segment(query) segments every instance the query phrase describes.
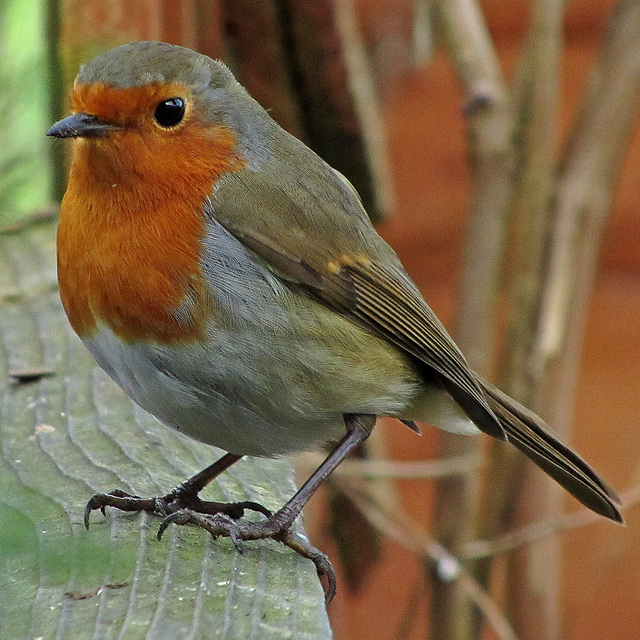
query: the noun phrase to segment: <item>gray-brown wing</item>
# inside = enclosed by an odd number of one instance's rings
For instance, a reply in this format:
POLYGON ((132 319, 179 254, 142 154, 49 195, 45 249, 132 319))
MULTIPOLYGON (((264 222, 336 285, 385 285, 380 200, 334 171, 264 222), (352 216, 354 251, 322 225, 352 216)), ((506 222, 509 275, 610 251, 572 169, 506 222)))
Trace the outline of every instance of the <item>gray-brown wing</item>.
POLYGON ((502 440, 505 435, 472 371, 438 319, 424 301, 402 267, 396 255, 377 234, 361 211, 350 215, 347 209, 362 206, 353 194, 341 192, 338 198, 314 198, 307 190, 298 198, 292 197, 286 190, 263 184, 261 188, 250 180, 260 180, 255 174, 246 173, 224 183, 210 203, 208 214, 212 216, 283 279, 300 285, 310 295, 360 326, 395 344, 438 374, 446 388, 480 429, 502 440), (269 207, 276 207, 279 216, 261 217, 260 206, 268 199, 269 207), (329 211, 327 202, 339 203, 329 211))

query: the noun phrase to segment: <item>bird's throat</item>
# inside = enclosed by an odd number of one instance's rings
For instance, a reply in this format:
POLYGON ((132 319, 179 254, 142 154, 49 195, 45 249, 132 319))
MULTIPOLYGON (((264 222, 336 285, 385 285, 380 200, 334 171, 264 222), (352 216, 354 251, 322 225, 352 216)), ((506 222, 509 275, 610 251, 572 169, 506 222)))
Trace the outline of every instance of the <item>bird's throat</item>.
POLYGON ((204 330, 207 306, 210 302, 201 267, 201 247, 205 232, 204 203, 212 192, 221 167, 201 165, 191 172, 188 166, 177 167, 183 171, 159 177, 164 168, 149 169, 148 159, 135 163, 136 171, 122 171, 125 159, 117 166, 111 162, 115 150, 105 141, 78 140, 75 145, 68 189, 63 200, 58 235, 58 275, 62 301, 73 328, 81 337, 90 336, 102 322, 122 339, 130 342, 145 340, 166 344, 198 338, 204 330))

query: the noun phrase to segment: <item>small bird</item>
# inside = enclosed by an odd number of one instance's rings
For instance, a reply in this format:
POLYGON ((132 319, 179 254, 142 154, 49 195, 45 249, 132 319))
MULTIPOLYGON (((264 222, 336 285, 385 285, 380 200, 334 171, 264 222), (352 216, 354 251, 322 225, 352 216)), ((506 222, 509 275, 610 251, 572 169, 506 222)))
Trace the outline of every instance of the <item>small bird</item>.
POLYGON ((273 537, 311 560, 328 579, 327 600, 335 593, 335 578, 327 557, 290 528, 313 492, 353 448, 368 437, 378 416, 394 416, 419 433, 416 419, 461 434, 485 433, 510 442, 592 511, 622 523, 619 498, 578 455, 547 432, 545 422, 475 373, 426 302, 389 245, 375 232, 353 186, 300 141, 283 130, 243 88, 225 65, 188 49, 159 42, 135 42, 112 49, 81 68, 71 95, 71 115, 54 124, 46 135, 74 139, 68 187, 62 202, 57 240, 60 295, 70 324, 99 364, 131 399, 165 424, 197 440, 222 448, 229 453, 161 498, 141 498, 118 490, 92 496, 84 513, 87 527, 92 509, 145 510, 163 516, 159 537, 170 523, 194 523, 216 536, 229 536, 238 547, 240 541, 273 537), (302 451, 337 439, 338 444, 297 493, 275 514, 255 502, 223 504, 200 500, 198 494, 210 481, 245 455, 272 457, 302 451), (258 521, 242 518, 246 509, 264 514, 258 521))

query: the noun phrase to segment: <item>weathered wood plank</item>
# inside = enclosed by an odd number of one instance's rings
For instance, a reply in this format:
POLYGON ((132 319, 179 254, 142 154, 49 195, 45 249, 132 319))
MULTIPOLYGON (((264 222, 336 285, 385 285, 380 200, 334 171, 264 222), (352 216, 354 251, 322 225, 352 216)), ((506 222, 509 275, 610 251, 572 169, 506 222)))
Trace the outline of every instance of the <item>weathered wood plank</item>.
MULTIPOLYGON (((220 451, 185 439, 163 426, 137 407, 98 369, 68 326, 57 294, 54 253, 54 222, 31 225, 20 231, 0 233, 0 576, 0 638, 148 639, 269 638, 323 639, 332 637, 314 565, 273 541, 246 543, 240 555, 227 540, 212 541, 206 533, 189 527, 170 527, 161 543, 155 539, 159 520, 149 516, 108 512, 106 518, 95 512, 89 532, 82 526, 82 511, 91 493, 118 488, 145 495, 159 495, 216 459, 220 451), (9 370, 53 369, 55 374, 28 384, 11 384, 9 370)), ((293 471, 286 460, 241 460, 204 494, 215 500, 255 500, 277 509, 294 491, 293 471)))

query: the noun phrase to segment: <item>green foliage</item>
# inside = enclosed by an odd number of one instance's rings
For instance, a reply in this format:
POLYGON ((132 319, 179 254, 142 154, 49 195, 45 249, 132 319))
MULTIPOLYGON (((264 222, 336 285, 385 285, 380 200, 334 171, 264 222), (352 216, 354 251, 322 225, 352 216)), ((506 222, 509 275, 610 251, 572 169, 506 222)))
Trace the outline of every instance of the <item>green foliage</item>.
POLYGON ((48 65, 44 23, 45 0, 0 0, 0 85, 4 88, 0 95, 0 132, 2 136, 0 148, 0 224, 15 220, 36 209, 44 207, 51 202, 52 175, 48 141, 44 134, 51 120, 48 81, 48 65))

